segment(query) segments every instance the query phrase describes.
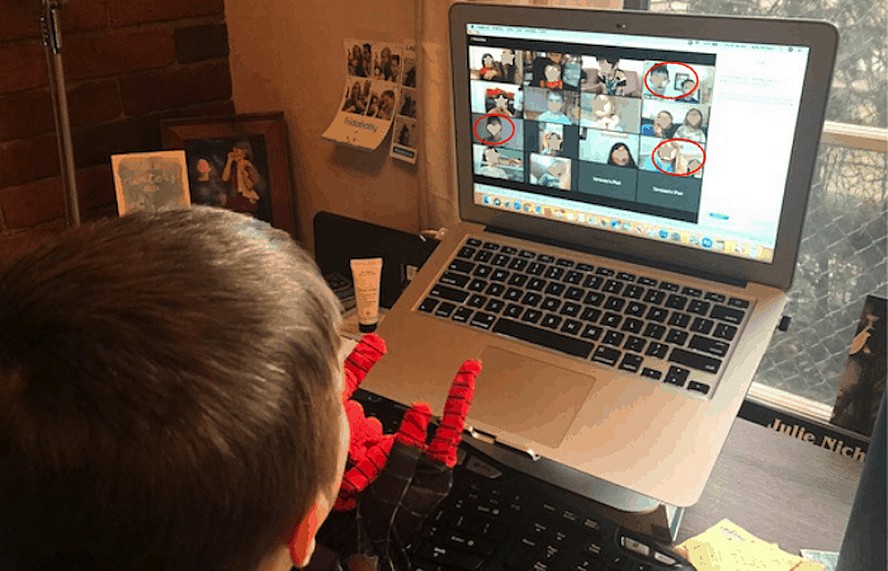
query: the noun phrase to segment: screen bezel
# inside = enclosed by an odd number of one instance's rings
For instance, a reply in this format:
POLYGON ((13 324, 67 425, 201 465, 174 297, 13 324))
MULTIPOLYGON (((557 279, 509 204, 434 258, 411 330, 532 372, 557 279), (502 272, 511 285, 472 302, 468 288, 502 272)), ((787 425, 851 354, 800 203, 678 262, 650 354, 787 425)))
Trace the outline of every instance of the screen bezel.
POLYGON ((626 11, 576 10, 494 5, 455 4, 450 11, 451 63, 456 144, 458 201, 461 219, 549 240, 620 257, 630 251, 634 259, 661 264, 665 260, 671 269, 695 271, 705 268, 707 274, 721 276, 730 281, 760 283, 788 290, 792 282, 829 91, 822 85, 830 85, 839 33, 831 23, 817 21, 697 16, 626 11), (773 259, 768 263, 567 223, 474 205, 469 84, 467 24, 487 24, 547 28, 616 34, 661 36, 693 39, 807 46, 810 50, 801 99, 773 259))

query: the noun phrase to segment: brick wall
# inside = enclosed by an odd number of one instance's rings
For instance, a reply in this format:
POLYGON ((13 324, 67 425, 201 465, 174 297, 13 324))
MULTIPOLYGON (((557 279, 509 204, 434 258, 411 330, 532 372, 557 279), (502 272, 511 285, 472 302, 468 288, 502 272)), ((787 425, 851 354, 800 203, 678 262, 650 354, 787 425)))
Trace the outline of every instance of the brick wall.
MULTIPOLYGON (((222 0, 70 0, 62 10, 63 52, 82 219, 117 215, 109 158, 110 154, 161 149, 159 122, 162 118, 233 113, 226 27, 222 0)), ((40 0, 0 0, 0 259, 64 228, 64 203, 48 81, 46 59, 39 35, 40 0)))

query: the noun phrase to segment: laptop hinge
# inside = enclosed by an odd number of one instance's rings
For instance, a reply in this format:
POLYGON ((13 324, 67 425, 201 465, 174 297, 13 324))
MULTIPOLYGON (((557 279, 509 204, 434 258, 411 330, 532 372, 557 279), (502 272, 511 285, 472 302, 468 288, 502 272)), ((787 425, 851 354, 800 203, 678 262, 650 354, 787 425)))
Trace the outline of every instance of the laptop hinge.
POLYGON ((748 285, 748 281, 743 279, 717 275, 700 270, 677 266, 661 260, 648 260, 622 253, 608 252, 589 246, 562 242, 554 239, 523 233, 515 230, 491 226, 486 226, 484 231, 492 233, 545 244, 556 247, 610 258, 678 273, 733 286, 744 288, 748 285))

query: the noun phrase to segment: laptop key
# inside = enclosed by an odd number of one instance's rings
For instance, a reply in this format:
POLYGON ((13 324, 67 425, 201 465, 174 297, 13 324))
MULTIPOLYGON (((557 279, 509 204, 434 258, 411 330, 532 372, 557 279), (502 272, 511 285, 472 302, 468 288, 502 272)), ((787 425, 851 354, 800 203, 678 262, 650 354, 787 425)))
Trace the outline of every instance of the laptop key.
POLYGON ((482 279, 474 279, 468 284, 468 289, 475 292, 480 292, 484 290, 487 286, 488 282, 482 279))
POLYGON ((633 282, 636 280, 636 276, 633 274, 625 272, 620 272, 617 274, 617 278, 624 281, 629 282, 633 282))
POLYGON ((699 289, 686 286, 682 288, 681 293, 690 297, 699 298, 703 295, 703 291, 699 289))
POLYGON ((578 263, 575 269, 579 271, 588 272, 589 272, 593 271, 594 267, 592 265, 584 263, 578 263))
POLYGON ((588 324, 584 329, 581 335, 582 338, 587 339, 594 341, 597 341, 600 337, 604 329, 600 326, 588 324))
POLYGON ((506 287, 500 283, 491 283, 487 288, 485 292, 486 294, 494 296, 500 296, 505 292, 506 287))
POLYGON ((568 287, 564 293, 564 298, 573 301, 581 301, 586 290, 573 286, 570 287, 568 287))
POLYGON ((733 324, 740 324, 745 315, 744 311, 734 308, 728 307, 721 305, 715 305, 712 310, 710 316, 715 319, 733 324))
POLYGON ((648 348, 645 352, 645 355, 650 356, 656 358, 663 358, 668 354, 669 346, 662 343, 656 342, 649 342, 648 348))
POLYGON ((633 372, 638 372, 640 368, 644 358, 636 354, 628 353, 624 355, 624 356, 619 366, 619 369, 628 371, 633 372))
POLYGON ((528 282, 529 278, 526 274, 517 273, 513 273, 509 279, 507 283, 512 286, 522 287, 526 283, 528 282))
POLYGON ((490 277, 492 281, 504 282, 508 279, 509 275, 510 275, 508 271, 500 269, 495 269, 492 273, 490 277))
POLYGON ((712 330, 714 323, 711 319, 699 318, 695 318, 691 325, 690 330, 693 332, 708 335, 712 330))
POLYGON ((637 353, 642 353, 647 343, 645 339, 632 335, 630 335, 627 339, 623 347, 625 350, 637 353))
POLYGON ((547 294, 559 296, 565 290, 566 286, 562 283, 551 281, 547 286, 545 290, 547 294))
POLYGON ((464 302, 469 295, 467 292, 443 285, 437 284, 429 291, 431 296, 442 299, 459 303, 464 302))
POLYGON ((581 307, 579 304, 573 302, 567 301, 561 308, 559 313, 566 316, 571 317, 575 317, 579 314, 581 307))
POLYGON ((730 346, 728 343, 699 335, 694 335, 688 345, 688 348, 698 351, 711 354, 720 357, 725 357, 730 346))
POLYGON ((441 302, 438 306, 434 314, 439 317, 449 318, 452 313, 456 307, 454 304, 447 302, 441 302))
POLYGON ((509 263, 508 268, 512 270, 519 271, 523 271, 527 267, 528 263, 526 259, 518 257, 519 258, 513 258, 511 262, 509 263))
POLYGON ((709 392, 711 387, 708 384, 696 381, 690 381, 687 387, 688 391, 695 391, 705 395, 709 392))
POLYGON ((553 279, 559 279, 565 274, 565 269, 561 267, 557 266, 550 266, 544 274, 546 278, 553 279))
POLYGON ((659 289, 664 290, 670 292, 677 292, 681 289, 679 285, 671 282, 664 281, 660 282, 659 289))
POLYGON ((531 278, 527 283, 527 289, 533 291, 542 291, 546 284, 546 280, 539 278, 531 278))
POLYGON ((616 365, 621 356, 621 351, 611 347, 607 347, 603 345, 600 345, 592 357, 592 361, 612 366, 616 365))
POLYGON ((448 270, 468 274, 475 268, 475 263, 460 259, 455 259, 449 264, 448 270))
POLYGON ((604 280, 601 276, 593 275, 589 275, 584 279, 583 283, 583 287, 590 289, 598 290, 601 286, 604 280))
POLYGON ((606 312, 603 317, 601 321, 602 324, 609 327, 614 328, 618 327, 622 321, 622 316, 618 314, 610 312, 606 312))
POLYGON ((561 327, 561 331, 568 334, 575 335, 581 331, 582 327, 582 323, 579 321, 571 319, 567 319, 561 327))
POLYGON ((432 312, 439 302, 439 300, 429 297, 428 297, 418 306, 418 310, 425 313, 429 313, 432 312))
POLYGON ((609 279, 604 283, 603 291, 608 293, 619 294, 622 290, 624 286, 623 282, 611 279, 609 279))
POLYGON ((647 307, 645 304, 639 302, 633 301, 626 306, 625 313, 630 316, 639 317, 643 316, 647 307))
POLYGON ((561 323, 563 319, 562 317, 549 313, 542 319, 541 324, 544 327, 552 329, 556 329, 561 323))
POLYGON ((604 306, 607 310, 608 309, 615 311, 621 311, 626 304, 626 300, 620 297, 609 296, 604 306))
POLYGON ((546 266, 545 264, 538 262, 533 262, 528 265, 527 272, 528 273, 535 276, 540 276, 545 272, 546 266))
POLYGON ((423 559, 439 564, 445 567, 452 567, 463 570, 469 571, 473 571, 480 568, 484 561, 482 557, 465 553, 455 548, 440 546, 428 543, 424 543, 419 547, 418 556, 423 559))
POLYGON ((624 320, 621 330, 631 333, 640 333, 644 325, 644 322, 635 318, 629 317, 624 320))
POLYGON ((469 276, 452 272, 445 272, 439 279, 439 283, 454 286, 461 288, 466 286, 470 280, 469 276))
POLYGON ((546 297, 540 305, 541 309, 542 309, 552 312, 556 312, 561 305, 561 301, 557 298, 551 297, 546 297))
POLYGON ((480 308, 484 306, 488 299, 484 296, 479 294, 474 294, 467 300, 467 306, 475 308, 480 308))
POLYGON ((665 339, 667 343, 679 346, 683 346, 687 340, 690 335, 685 331, 672 328, 674 329, 670 329, 665 339))
POLYGON ((649 338, 660 340, 666 332, 666 327, 664 326, 653 323, 648 323, 642 335, 649 338))
POLYGON ((582 282, 584 275, 583 273, 575 270, 571 270, 566 273, 563 279, 565 283, 573 285, 578 285, 582 282))
POLYGON ((487 250, 479 250, 473 259, 479 262, 489 262, 493 256, 492 252, 487 250))
POLYGON ((722 294, 711 292, 707 292, 703 295, 705 300, 712 301, 718 303, 724 303, 726 300, 726 296, 722 294))
POLYGON ((717 324, 713 333, 713 336, 717 338, 724 339, 729 341, 733 340, 735 336, 738 329, 736 327, 722 323, 717 324))
POLYGON ((685 328, 690 322, 691 318, 689 314, 678 312, 672 312, 668 321, 668 325, 681 328, 685 328))
POLYGON ((728 301, 728 305, 732 307, 740 308, 741 309, 745 309, 749 307, 749 301, 744 299, 737 298, 731 297, 728 301))
POLYGON ((535 323, 539 321, 543 314, 541 311, 534 309, 526 309, 524 314, 520 320, 530 323, 535 323))
POLYGON ((704 316, 708 313, 711 306, 710 302, 698 300, 692 300, 687 309, 688 312, 694 314, 704 316))
POLYGON ((604 296, 601 292, 588 292, 584 298, 583 303, 587 305, 596 306, 596 307, 601 305, 604 299, 604 296))
POLYGON ((487 330, 491 328, 493 324, 496 319, 495 315, 480 312, 476 312, 469 322, 470 325, 476 327, 487 330))
POLYGON ((464 323, 468 322, 469 319, 474 310, 466 307, 461 307, 454 311, 452 316, 452 320, 457 322, 464 323))
POLYGON ((647 315, 647 319, 651 321, 655 321, 661 323, 665 321, 668 311, 664 309, 656 307, 649 308, 647 315))
POLYGON ((660 380, 662 376, 662 372, 658 370, 645 367, 641 372, 641 376, 652 379, 656 380, 660 380))
POLYGON ((668 308, 679 310, 683 310, 688 302, 687 298, 683 296, 675 294, 668 295, 668 297, 664 306, 668 308))
POLYGON ((560 258, 556 260, 556 265, 562 267, 566 268, 570 268, 574 266, 575 262, 572 260, 564 258, 560 258))
POLYGON ((498 299, 492 299, 488 301, 485 307, 485 310, 493 313, 497 313, 501 311, 506 303, 498 299))
POLYGON ((636 300, 641 299, 645 292, 645 288, 634 284, 630 284, 624 289, 623 293, 624 297, 636 300))
POLYGON ((501 317, 494 326, 493 331, 508 336, 579 357, 587 358, 592 351, 593 345, 582 340, 530 326, 524 323, 501 317))
POLYGON ((690 370, 680 367, 674 366, 670 366, 664 378, 664 382, 677 386, 682 387, 684 386, 690 373, 690 370))
POLYGON ((601 276, 610 277, 614 276, 616 272, 613 269, 600 267, 596 270, 596 274, 600 275, 601 276))
POLYGON ((473 276, 480 278, 484 278, 490 275, 493 270, 492 266, 487 265, 479 263, 476 267, 473 272, 473 276))
POLYGON ((511 257, 503 254, 496 254, 493 258, 491 263, 495 266, 500 267, 506 267, 511 260, 511 257))
POLYGON ((625 334, 615 331, 606 332, 602 341, 605 344, 610 345, 615 347, 619 347, 622 343, 625 337, 625 334))
POLYGON ((535 307, 542 301, 542 297, 540 294, 532 292, 527 292, 522 299, 521 302, 524 306, 535 307))
POLYGON ((516 254, 518 251, 516 248, 508 246, 504 246, 500 249, 503 254, 512 255, 516 254))
POLYGON ((536 255, 534 252, 527 250, 521 250, 518 255, 523 258, 528 259, 532 259, 536 257, 536 255))
POLYGON ((650 289, 645 295, 643 301, 649 303, 660 305, 666 297, 666 294, 662 291, 650 289))
POLYGON ((479 239, 469 237, 466 241, 466 242, 469 246, 478 247, 482 245, 482 241, 479 239))
POLYGON ((506 317, 517 318, 521 315, 524 310, 522 306, 512 303, 505 308, 505 310, 503 313, 506 317))
POLYGON ((640 277, 637 282, 641 285, 651 287, 656 287, 658 282, 654 279, 646 277, 640 277))
POLYGON ((555 260, 554 256, 541 254, 542 255, 538 255, 537 259, 541 262, 546 263, 546 264, 554 262, 555 260))
POLYGON ((473 257, 477 251, 475 248, 467 246, 463 246, 457 253, 457 257, 469 259, 473 257))
POLYGON ((680 348, 673 348, 669 356, 669 361, 698 370, 714 374, 717 373, 723 361, 716 358, 694 353, 680 348))
POLYGON ((583 309, 580 319, 588 323, 596 323, 601 315, 602 311, 594 308, 587 307, 583 309))

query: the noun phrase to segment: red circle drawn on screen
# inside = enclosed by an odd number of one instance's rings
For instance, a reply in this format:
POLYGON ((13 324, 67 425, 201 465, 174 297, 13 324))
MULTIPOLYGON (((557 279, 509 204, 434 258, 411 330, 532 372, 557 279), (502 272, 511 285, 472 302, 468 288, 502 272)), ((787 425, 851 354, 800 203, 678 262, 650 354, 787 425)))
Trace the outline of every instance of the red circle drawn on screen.
POLYGON ((652 163, 658 171, 669 176, 684 177, 692 176, 702 169, 706 162, 706 152, 702 145, 692 140, 681 138, 674 138, 665 140, 658 144, 653 150, 651 154, 652 163), (691 143, 699 148, 703 154, 703 159, 700 165, 692 171, 685 173, 671 173, 664 170, 658 165, 655 156, 659 148, 665 144, 674 141, 691 143))
POLYGON ((656 97, 668 100, 677 100, 689 96, 697 90, 699 86, 699 77, 696 71, 691 67, 685 63, 673 61, 664 61, 653 66, 648 70, 644 76, 643 81, 645 87, 650 94, 656 97), (687 68, 693 75, 695 83, 692 89, 686 93, 675 96, 669 97, 655 93, 650 87, 647 80, 652 72, 659 67, 669 64, 672 64, 681 66, 687 68))
POLYGON ((514 137, 516 130, 515 125, 511 118, 503 114, 497 113, 489 113, 478 118, 473 125, 473 133, 478 142, 491 146, 497 146, 505 144, 514 137), (480 121, 490 116, 494 116, 503 118, 511 124, 512 131, 510 136, 502 141, 494 142, 485 141, 478 133, 478 125, 480 121))

